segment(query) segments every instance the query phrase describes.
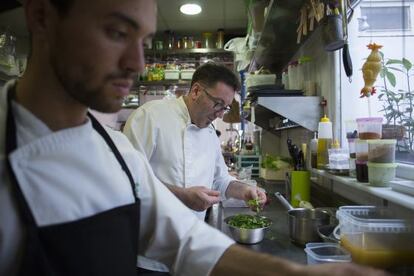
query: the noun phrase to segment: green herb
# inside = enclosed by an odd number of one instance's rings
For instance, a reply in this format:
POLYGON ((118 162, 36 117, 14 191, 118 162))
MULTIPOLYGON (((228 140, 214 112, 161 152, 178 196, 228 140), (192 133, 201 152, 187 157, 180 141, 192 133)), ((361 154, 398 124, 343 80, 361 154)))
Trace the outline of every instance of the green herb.
POLYGON ((258 198, 254 199, 248 200, 247 205, 256 210, 253 210, 257 213, 259 213, 261 211, 259 199, 258 198))
POLYGON ((270 226, 271 222, 267 219, 262 217, 243 214, 240 214, 235 216, 228 221, 228 224, 234 227, 247 229, 251 229, 262 228, 270 226))

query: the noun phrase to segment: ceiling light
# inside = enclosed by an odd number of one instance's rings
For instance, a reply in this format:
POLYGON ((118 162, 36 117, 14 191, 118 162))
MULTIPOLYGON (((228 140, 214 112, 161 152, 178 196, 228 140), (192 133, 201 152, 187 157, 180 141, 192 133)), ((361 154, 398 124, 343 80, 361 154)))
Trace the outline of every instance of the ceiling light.
POLYGON ((189 4, 183 4, 180 8, 181 13, 188 15, 194 15, 199 14, 202 10, 200 5, 192 3, 187 3, 189 4))

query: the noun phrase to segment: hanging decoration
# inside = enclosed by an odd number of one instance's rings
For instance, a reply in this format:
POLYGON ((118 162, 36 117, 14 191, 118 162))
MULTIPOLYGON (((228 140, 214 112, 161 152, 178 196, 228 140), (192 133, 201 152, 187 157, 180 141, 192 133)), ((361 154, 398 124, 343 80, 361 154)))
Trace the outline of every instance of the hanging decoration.
POLYGON ((361 98, 365 97, 369 97, 376 93, 375 87, 373 86, 379 73, 381 69, 381 56, 378 50, 382 48, 382 46, 374 43, 370 43, 367 47, 372 51, 363 65, 362 69, 364 82, 364 86, 360 92, 361 98))

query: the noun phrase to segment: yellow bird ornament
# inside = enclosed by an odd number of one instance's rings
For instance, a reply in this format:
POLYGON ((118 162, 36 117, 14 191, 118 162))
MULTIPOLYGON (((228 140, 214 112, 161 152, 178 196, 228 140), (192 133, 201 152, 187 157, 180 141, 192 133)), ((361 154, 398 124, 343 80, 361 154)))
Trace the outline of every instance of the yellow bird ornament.
POLYGON ((382 48, 382 46, 374 43, 370 43, 367 47, 372 51, 363 65, 362 70, 364 82, 364 86, 361 91, 361 98, 368 97, 372 95, 376 92, 373 86, 380 71, 382 66, 381 61, 381 56, 378 50, 382 48))

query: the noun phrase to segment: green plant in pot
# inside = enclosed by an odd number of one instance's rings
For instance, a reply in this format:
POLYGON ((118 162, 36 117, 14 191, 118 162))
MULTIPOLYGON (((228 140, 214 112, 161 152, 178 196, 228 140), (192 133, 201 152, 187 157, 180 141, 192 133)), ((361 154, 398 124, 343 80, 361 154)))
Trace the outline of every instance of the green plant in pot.
POLYGON ((402 141, 397 146, 398 151, 407 151, 412 152, 414 148, 414 112, 413 108, 414 92, 411 87, 411 78, 414 73, 413 65, 409 60, 404 58, 400 59, 388 59, 385 61, 383 53, 380 53, 382 57, 382 67, 380 74, 383 84, 380 88, 379 99, 382 103, 382 108, 380 111, 384 112, 384 116, 386 120, 386 124, 383 128, 384 138, 390 138, 402 141), (398 77, 406 83, 401 84, 397 84, 397 80, 396 73, 398 77))

